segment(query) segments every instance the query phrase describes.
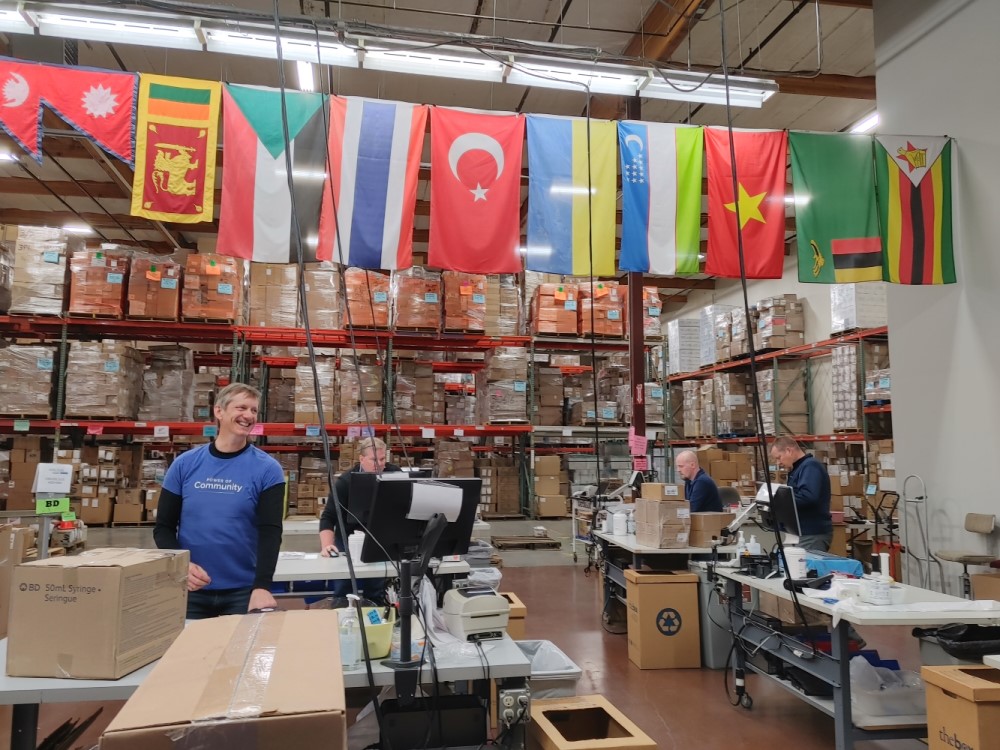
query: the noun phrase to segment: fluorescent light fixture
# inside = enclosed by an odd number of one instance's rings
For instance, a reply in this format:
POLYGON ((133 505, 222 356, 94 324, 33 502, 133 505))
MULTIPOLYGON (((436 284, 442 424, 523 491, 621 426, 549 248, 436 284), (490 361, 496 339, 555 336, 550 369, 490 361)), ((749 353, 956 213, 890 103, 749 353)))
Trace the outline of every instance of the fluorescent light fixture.
POLYGON ((800 207, 808 205, 811 200, 811 196, 803 193, 797 193, 793 194, 786 194, 784 200, 785 204, 793 205, 800 207))
POLYGON ((94 230, 89 225, 83 224, 67 224, 63 226, 63 230, 69 234, 80 235, 90 235, 94 234, 94 230))
POLYGON ((880 119, 877 111, 868 115, 859 121, 850 129, 850 133, 855 134, 864 134, 873 131, 879 125, 880 119))
POLYGON ((516 60, 512 64, 506 80, 509 84, 582 91, 587 85, 591 93, 630 96, 635 95, 643 83, 647 81, 648 73, 643 69, 625 69, 621 71, 596 65, 583 68, 564 65, 516 60))
POLYGON ((201 50, 201 44, 192 25, 179 25, 155 18, 116 18, 106 15, 81 15, 53 12, 40 12, 37 17, 40 35, 86 40, 158 46, 176 49, 201 50))
POLYGON ((552 255, 554 249, 550 246, 530 246, 521 249, 524 249, 523 255, 530 255, 536 257, 548 257, 552 255))
MULTIPOLYGON (((270 59, 276 59, 277 48, 273 32, 257 31, 235 31, 207 28, 203 27, 206 51, 270 59)), ((357 56, 355 51, 341 44, 321 41, 318 50, 314 40, 282 37, 282 55, 284 59, 289 60, 345 67, 357 67, 357 56)))
POLYGON ((315 79, 313 69, 313 64, 299 60, 296 63, 296 70, 300 90, 306 92, 313 92, 316 90, 315 85, 315 79))
MULTIPOLYGON (((659 77, 655 78, 639 92, 640 96, 649 98, 711 104, 726 104, 727 100, 725 81, 721 76, 711 75, 707 81, 705 76, 685 76, 681 79, 672 72, 667 74, 670 83, 659 77)), ((760 108, 767 99, 777 92, 777 85, 772 82, 760 79, 746 79, 730 77, 728 101, 732 106, 760 108)))
POLYGON ((0 151, 0 162, 18 162, 19 160, 18 155, 8 152, 4 151, 0 151))
POLYGON ((484 57, 472 57, 417 50, 393 49, 369 49, 365 50, 362 56, 364 69, 380 71, 427 75, 488 82, 499 82, 503 81, 504 65, 500 62, 484 57))
POLYGON ((14 33, 33 34, 35 26, 28 20, 33 18, 15 9, 4 9, 0 11, 0 31, 14 33))

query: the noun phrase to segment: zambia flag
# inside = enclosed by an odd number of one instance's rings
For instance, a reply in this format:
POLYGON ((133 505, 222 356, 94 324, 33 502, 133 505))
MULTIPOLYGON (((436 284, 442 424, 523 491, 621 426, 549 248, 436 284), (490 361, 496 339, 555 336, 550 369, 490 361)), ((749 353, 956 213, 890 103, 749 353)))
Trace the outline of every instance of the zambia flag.
POLYGON ((140 74, 135 160, 131 214, 155 220, 189 223, 213 221, 216 158, 221 90, 221 83, 182 78, 140 74))
POLYGON ((877 136, 875 150, 875 161, 882 240, 885 252, 883 269, 885 281, 914 285, 947 284, 956 282, 952 237, 951 139, 944 136, 877 136))
POLYGON ((805 283, 846 283, 882 280, 882 251, 878 230, 871 136, 860 135, 789 132, 797 233, 799 281, 805 283))

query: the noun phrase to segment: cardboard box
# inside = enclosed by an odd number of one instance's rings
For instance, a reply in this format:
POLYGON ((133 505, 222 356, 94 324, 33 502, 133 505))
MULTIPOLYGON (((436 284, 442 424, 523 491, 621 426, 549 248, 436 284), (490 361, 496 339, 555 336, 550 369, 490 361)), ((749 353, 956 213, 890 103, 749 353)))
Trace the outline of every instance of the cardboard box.
POLYGON ((145 509, 143 505, 139 504, 124 504, 116 502, 113 513, 113 522, 117 524, 135 524, 142 523, 145 519, 145 509))
POLYGON ((536 474, 534 485, 534 491, 536 495, 548 496, 560 494, 560 478, 557 476, 540 476, 536 474))
POLYGON ((558 476, 561 470, 561 457, 557 455, 551 455, 549 456, 536 456, 534 464, 534 471, 536 475, 558 476))
POLYGON ((101 525, 111 523, 114 505, 114 500, 106 496, 82 497, 82 508, 81 519, 85 525, 101 525))
POLYGON ((526 607, 522 601, 514 594, 509 592, 500 592, 499 595, 508 601, 510 605, 510 610, 508 620, 507 633, 514 640, 524 640, 526 637, 526 607))
POLYGON ((7 631, 12 574, 15 566, 21 562, 21 552, 15 549, 15 543, 16 537, 14 527, 10 525, 5 525, 0 528, 0 637, 6 637, 7 631))
POLYGON ((690 533, 689 542, 691 547, 711 547, 713 538, 719 538, 723 528, 727 526, 735 520, 735 514, 730 512, 701 512, 690 514, 690 533))
POLYGON ((627 600, 628 648, 629 660, 641 669, 676 668, 701 668, 700 644, 700 625, 698 612, 697 575, 690 573, 667 572, 645 573, 630 569, 625 571, 627 600))
POLYGON ((604 697, 599 695, 533 700, 531 704, 532 721, 527 724, 530 746, 550 750, 656 750, 656 743, 604 697))
POLYGON ((973 595, 973 598, 979 600, 991 600, 1000 601, 1000 574, 971 574, 970 577, 973 595))
POLYGON ((204 620, 189 625, 102 734, 100 745, 101 750, 150 750, 175 747, 179 736, 192 747, 325 748, 340 750, 346 747, 346 705, 338 639, 329 635, 338 631, 337 611, 330 610, 281 612, 204 620))
POLYGON ((640 494, 643 499, 658 501, 682 501, 686 499, 684 484, 675 484, 653 483, 644 482, 641 486, 640 494))
POLYGON ((13 574, 8 640, 7 675, 30 677, 65 677, 85 679, 117 679, 159 658, 184 628, 187 599, 186 579, 190 556, 187 550, 97 549, 73 556, 60 556, 18 565, 13 574))
POLYGON ((920 672, 925 684, 927 708, 927 743, 929 750, 954 750, 958 748, 981 750, 997 750, 1000 746, 1000 734, 996 731, 1000 722, 1000 670, 983 665, 923 666, 920 672))
POLYGON ((562 495, 536 496, 536 517, 554 517, 552 518, 565 517, 568 513, 568 508, 567 497, 562 495))

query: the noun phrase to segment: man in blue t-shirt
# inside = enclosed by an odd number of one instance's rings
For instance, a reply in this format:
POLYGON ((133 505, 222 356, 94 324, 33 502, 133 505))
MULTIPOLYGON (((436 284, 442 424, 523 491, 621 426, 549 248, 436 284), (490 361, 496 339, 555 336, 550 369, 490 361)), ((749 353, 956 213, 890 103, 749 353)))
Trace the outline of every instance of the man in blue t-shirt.
POLYGON ((278 462, 248 441, 257 419, 260 394, 254 387, 234 382, 217 394, 214 410, 219 432, 213 442, 179 455, 167 471, 160 497, 154 536, 158 548, 191 550, 188 578, 188 620, 247 612, 277 606, 270 589, 281 543, 285 485, 284 474, 278 462))
POLYGON ((698 458, 695 452, 687 450, 681 452, 676 459, 676 467, 679 474, 685 481, 685 496, 690 505, 690 512, 722 512, 722 504, 717 485, 711 477, 700 467, 698 458))

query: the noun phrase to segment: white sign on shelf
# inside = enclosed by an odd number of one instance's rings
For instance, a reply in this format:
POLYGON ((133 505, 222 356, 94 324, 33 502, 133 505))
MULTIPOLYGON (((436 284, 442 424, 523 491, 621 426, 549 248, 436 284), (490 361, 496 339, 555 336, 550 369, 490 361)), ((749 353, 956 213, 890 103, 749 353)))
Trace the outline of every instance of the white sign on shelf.
POLYGON ((31 492, 37 494, 48 493, 70 493, 72 487, 73 473, 73 464, 40 463, 37 468, 31 492))
POLYGON ((153 428, 153 436, 156 438, 169 438, 170 434, 170 430, 169 426, 165 425, 155 425, 153 428))

